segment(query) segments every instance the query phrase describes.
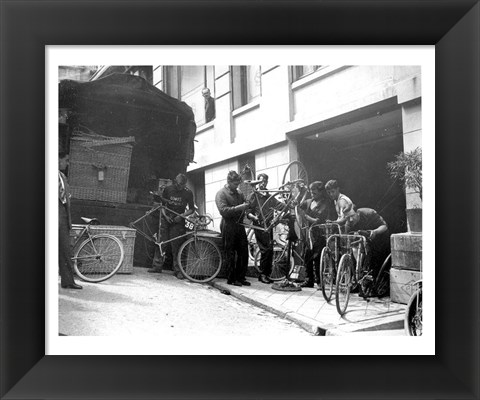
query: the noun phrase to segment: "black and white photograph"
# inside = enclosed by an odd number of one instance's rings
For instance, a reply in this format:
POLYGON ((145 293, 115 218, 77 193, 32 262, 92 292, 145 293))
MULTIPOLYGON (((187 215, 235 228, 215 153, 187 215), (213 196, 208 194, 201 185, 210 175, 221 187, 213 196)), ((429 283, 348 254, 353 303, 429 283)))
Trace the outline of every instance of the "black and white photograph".
MULTIPOLYGON (((136 65, 123 65, 115 59, 105 66, 63 62, 61 49, 57 64, 49 65, 51 97, 50 126, 59 133, 50 138, 54 149, 58 148, 58 273, 50 271, 57 285, 49 288, 59 316, 51 312, 49 336, 54 340, 124 338, 141 341, 153 338, 163 343, 160 353, 177 354, 241 353, 252 342, 247 354, 317 354, 327 340, 390 342, 390 350, 362 348, 364 354, 381 354, 398 351, 392 343, 413 343, 428 335, 434 345, 434 320, 423 327, 423 272, 433 282, 432 257, 426 257, 425 244, 434 239, 434 231, 428 228, 424 239, 423 197, 434 202, 433 191, 423 190, 425 159, 435 146, 432 120, 425 121, 424 112, 433 98, 427 83, 435 77, 425 61, 430 55, 425 48, 427 56, 408 59, 411 63, 342 63, 321 54, 306 58, 326 65, 299 65, 286 51, 284 64, 239 65, 240 56, 229 60, 216 53, 215 64, 204 65, 147 63, 140 57, 136 65)), ((156 50, 152 60, 161 59, 162 50, 156 50)), ((263 56, 257 62, 276 61, 263 56)))

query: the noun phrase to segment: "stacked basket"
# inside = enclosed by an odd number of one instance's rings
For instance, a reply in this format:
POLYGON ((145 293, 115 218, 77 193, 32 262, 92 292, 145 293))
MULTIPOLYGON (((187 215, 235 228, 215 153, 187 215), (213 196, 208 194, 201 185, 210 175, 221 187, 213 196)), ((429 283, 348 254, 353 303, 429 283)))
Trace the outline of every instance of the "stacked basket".
POLYGON ((126 137, 120 138, 78 133, 71 138, 70 149, 70 157, 69 180, 72 197, 79 199, 94 200, 119 203, 126 203, 132 148, 134 137, 126 137))

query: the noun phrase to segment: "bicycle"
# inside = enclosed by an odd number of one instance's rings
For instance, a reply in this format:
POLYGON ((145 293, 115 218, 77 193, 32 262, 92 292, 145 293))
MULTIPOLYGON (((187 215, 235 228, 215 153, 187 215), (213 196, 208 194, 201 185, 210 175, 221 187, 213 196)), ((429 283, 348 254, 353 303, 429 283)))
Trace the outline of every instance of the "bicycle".
POLYGON ((322 250, 320 258, 320 265, 319 269, 320 281, 320 286, 324 299, 329 303, 333 294, 333 287, 335 284, 335 278, 340 257, 340 250, 338 236, 333 236, 341 233, 341 228, 339 224, 332 222, 328 223, 320 224, 314 224, 309 228, 308 233, 310 248, 313 248, 312 230, 316 229, 320 230, 320 234, 326 239, 325 246, 322 250))
MULTIPOLYGON (((260 205, 258 212, 258 222, 255 224, 243 224, 243 215, 239 222, 251 232, 254 230, 258 230, 266 232, 273 232, 274 240, 274 253, 272 265, 272 271, 269 278, 275 281, 285 279, 292 271, 294 264, 292 254, 297 255, 292 242, 288 239, 290 237, 288 224, 291 217, 291 210, 300 204, 305 198, 308 192, 306 188, 308 184, 308 178, 302 163, 295 161, 288 165, 283 177, 282 185, 277 189, 268 189, 262 190, 254 187, 262 181, 246 181, 251 185, 256 204, 260 205), (297 174, 302 177, 291 181, 286 179, 290 177, 297 178, 297 174)), ((258 249, 255 256, 254 265, 256 269, 260 274, 259 262, 260 252, 258 249)))
MULTIPOLYGON (((185 237, 189 237, 180 247, 178 252, 177 259, 180 270, 185 277, 193 282, 202 283, 206 283, 214 279, 219 273, 221 269, 223 259, 220 250, 216 244, 207 237, 202 237, 202 231, 212 222, 212 218, 206 215, 198 215, 185 217, 170 209, 161 202, 153 207, 141 217, 129 224, 142 237, 158 246, 161 257, 165 256, 164 246, 173 241, 185 237), (161 216, 163 212, 167 212, 172 215, 179 216, 185 220, 185 225, 188 231, 184 234, 168 240, 163 241, 156 236, 160 226, 157 226, 154 233, 152 226, 144 223, 152 213, 158 211, 161 216)), ((169 203, 169 201, 162 198, 162 202, 169 203)), ((163 218, 159 217, 159 225, 163 218)))
POLYGON ((331 237, 338 237, 341 241, 345 250, 340 259, 337 272, 335 286, 335 295, 337 312, 343 316, 346 311, 352 289, 358 288, 361 296, 366 298, 375 293, 380 297, 384 295, 383 291, 388 289, 389 277, 389 272, 391 265, 391 255, 387 256, 376 276, 373 276, 373 271, 365 261, 369 251, 366 236, 369 231, 359 231, 352 234, 341 234, 329 236, 331 237))
POLYGON ((405 332, 407 336, 422 336, 423 326, 423 309, 422 280, 420 280, 414 283, 417 285, 417 290, 413 293, 408 302, 405 315, 404 322, 405 332))
POLYGON ((74 257, 72 258, 74 271, 78 277, 84 281, 98 283, 106 280, 113 276, 121 267, 124 257, 124 248, 122 243, 117 237, 105 233, 93 234, 91 230, 91 226, 100 224, 98 220, 94 218, 93 219, 82 217, 81 219, 85 222, 85 226, 78 237, 75 241, 73 246, 74 252, 74 257))

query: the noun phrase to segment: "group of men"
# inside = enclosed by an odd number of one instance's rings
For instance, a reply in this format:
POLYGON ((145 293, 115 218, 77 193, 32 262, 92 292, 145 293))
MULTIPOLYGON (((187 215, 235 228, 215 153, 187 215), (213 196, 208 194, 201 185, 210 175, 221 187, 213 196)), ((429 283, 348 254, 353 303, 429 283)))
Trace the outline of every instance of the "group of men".
MULTIPOLYGON (((228 171, 227 184, 216 193, 215 202, 222 218, 220 226, 226 260, 227 283, 236 286, 250 286, 250 282, 246 279, 248 264, 248 241, 242 217, 246 216, 257 226, 267 221, 261 221, 260 210, 269 197, 267 188, 269 176, 264 173, 258 175, 259 186, 261 190, 247 199, 239 189, 242 178, 236 171, 228 171)), ((366 231, 371 249, 370 253, 372 266, 379 268, 389 251, 389 237, 387 223, 374 209, 360 207, 357 211, 352 201, 341 192, 337 181, 331 180, 324 184, 318 180, 308 185, 311 197, 298 206, 304 211, 305 220, 310 225, 334 222, 344 227, 344 232, 357 231, 366 231)), ((187 179, 184 174, 178 174, 172 183, 164 189, 160 201, 166 202, 175 213, 171 215, 164 211, 158 216, 160 229, 159 234, 163 241, 174 239, 185 234, 185 219, 196 210, 192 191, 186 187, 187 179)), ((68 184, 65 175, 61 172, 68 164, 68 154, 59 153, 59 256, 61 283, 61 288, 82 289, 74 282, 69 235, 71 224, 68 184)), ((274 249, 273 247, 273 230, 255 229, 256 241, 260 251, 260 281, 266 284, 272 283, 271 276, 274 249)), ((319 260, 321 251, 325 244, 325 237, 312 230, 314 234, 313 246, 305 252, 306 279, 300 286, 311 287, 319 283, 319 260)), ((165 268, 173 269, 176 278, 184 279, 177 262, 178 249, 184 240, 180 239, 171 241, 163 258, 157 247, 150 272, 159 273, 165 268)), ((282 206, 280 201, 270 197, 271 207, 282 206)))
MULTIPOLYGON (((337 180, 330 180, 325 185, 318 180, 308 185, 311 197, 298 206, 304 211, 305 222, 310 226, 332 222, 339 224, 342 228, 342 232, 362 231, 367 236, 369 247, 369 256, 367 260, 374 270, 378 269, 389 252, 389 240, 388 227, 384 219, 374 210, 370 208, 360 208, 356 210, 354 205, 350 198, 340 192, 340 188, 337 180)), ((246 281, 246 274, 248 263, 248 243, 245 229, 241 221, 244 214, 257 226, 271 221, 261 221, 262 214, 260 210, 268 199, 273 202, 268 207, 278 207, 279 200, 270 197, 267 189, 268 177, 265 173, 259 174, 257 178, 260 190, 248 199, 237 189, 242 180, 237 171, 230 171, 227 176, 227 183, 216 195, 216 204, 222 217, 221 228, 228 271, 227 283, 236 286, 249 286, 250 282, 246 281)), ((254 229, 256 241, 260 251, 260 267, 261 273, 258 279, 265 284, 273 283, 269 277, 272 270, 274 247, 273 230, 254 229)), ((315 283, 319 284, 319 265, 321 251, 326 243, 326 237, 312 228, 313 238, 313 247, 306 249, 304 262, 306 269, 306 280, 300 285, 304 287, 313 287, 315 283)))

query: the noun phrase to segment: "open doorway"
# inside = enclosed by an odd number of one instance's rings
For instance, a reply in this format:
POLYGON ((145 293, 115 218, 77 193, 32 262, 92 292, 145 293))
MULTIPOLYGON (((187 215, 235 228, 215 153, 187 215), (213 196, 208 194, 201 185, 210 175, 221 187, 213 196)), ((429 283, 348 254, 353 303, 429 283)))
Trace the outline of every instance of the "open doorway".
POLYGON ((311 181, 319 180, 325 183, 331 179, 335 179, 339 182, 342 192, 351 198, 357 208, 367 207, 375 209, 386 221, 392 233, 407 231, 405 194, 401 185, 390 178, 386 167, 388 162, 393 160, 395 155, 403 150, 403 140, 402 117, 400 107, 395 108, 361 115, 355 120, 350 119, 344 124, 338 123, 332 128, 323 130, 315 129, 297 139, 298 158, 305 164, 311 181))

